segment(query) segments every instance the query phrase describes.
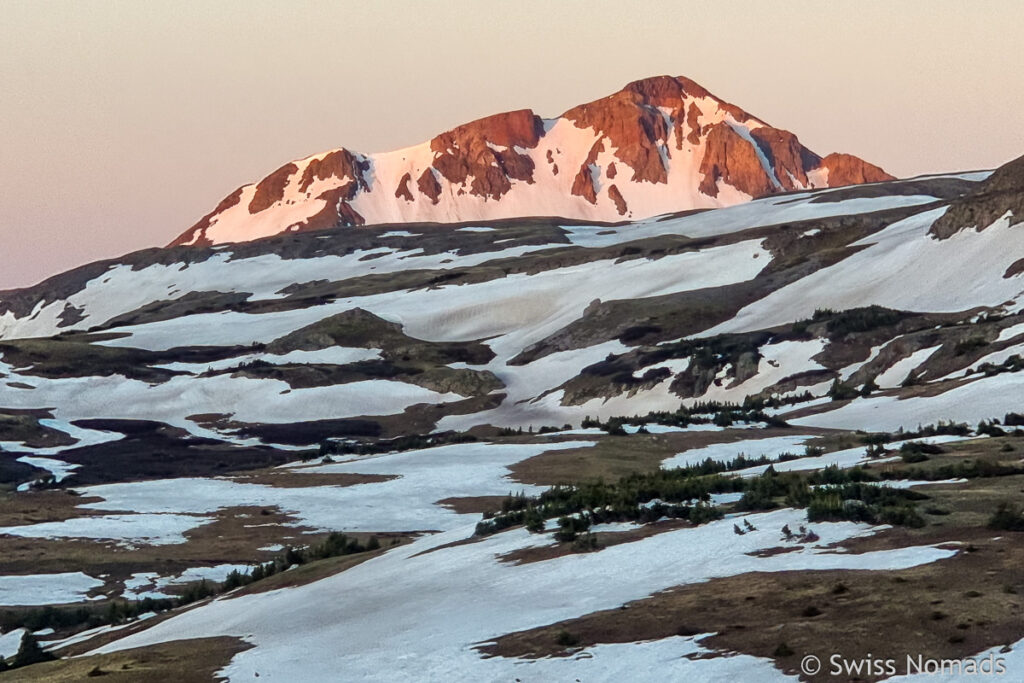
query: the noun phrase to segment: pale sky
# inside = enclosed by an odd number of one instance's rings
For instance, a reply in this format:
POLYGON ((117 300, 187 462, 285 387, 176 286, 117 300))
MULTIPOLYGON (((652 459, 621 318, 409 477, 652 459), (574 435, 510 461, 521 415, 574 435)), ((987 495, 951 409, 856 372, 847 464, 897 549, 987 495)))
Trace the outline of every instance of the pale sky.
POLYGON ((660 74, 685 75, 775 126, 789 129, 818 154, 839 151, 857 154, 899 176, 993 167, 1024 154, 1024 51, 1021 47, 1024 1, 727 2, 471 1, 256 2, 252 0, 167 2, 1 0, 0 5, 0 288, 27 285, 67 268, 170 241, 239 185, 258 180, 287 161, 340 146, 367 153, 414 145, 458 124, 501 111, 528 107, 545 117, 614 92, 631 80, 660 74))

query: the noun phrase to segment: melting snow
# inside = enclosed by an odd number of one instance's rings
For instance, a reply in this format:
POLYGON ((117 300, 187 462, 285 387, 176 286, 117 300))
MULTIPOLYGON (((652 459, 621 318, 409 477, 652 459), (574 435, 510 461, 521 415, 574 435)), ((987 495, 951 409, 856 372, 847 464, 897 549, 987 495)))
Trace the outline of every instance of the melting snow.
MULTIPOLYGON (((931 547, 914 547, 857 554, 825 551, 828 544, 874 531, 869 526, 845 522, 813 525, 821 540, 794 552, 759 558, 748 553, 778 545, 781 527, 807 523, 802 511, 780 510, 748 517, 758 530, 736 537, 730 519, 663 533, 652 537, 605 548, 596 553, 567 555, 540 562, 515 565, 499 561, 495 557, 538 542, 525 529, 510 530, 475 543, 442 548, 446 544, 465 538, 473 528, 468 526, 418 540, 314 584, 230 599, 220 599, 99 649, 106 652, 177 639, 221 635, 242 636, 257 647, 239 654, 222 673, 233 680, 252 680, 253 676, 314 681, 342 677, 353 680, 385 676, 394 681, 451 680, 509 681, 519 673, 559 674, 561 665, 534 664, 513 659, 481 657, 471 646, 513 632, 612 608, 673 586, 754 571, 782 571, 792 569, 898 569, 951 557, 956 551, 931 547), (345 643, 345 648, 309 647, 313 642, 345 643)), ((718 658, 693 661, 686 670, 698 679, 734 671, 735 662, 718 658)), ((632 653, 640 666, 650 666, 650 652, 625 645, 595 653, 604 661, 608 653, 632 653)), ((690 645, 669 639, 652 646, 658 657, 690 645)))
POLYGON ((88 600, 86 593, 102 586, 104 582, 80 572, 32 575, 10 575, 0 576, 0 606, 24 606, 73 603, 88 600))

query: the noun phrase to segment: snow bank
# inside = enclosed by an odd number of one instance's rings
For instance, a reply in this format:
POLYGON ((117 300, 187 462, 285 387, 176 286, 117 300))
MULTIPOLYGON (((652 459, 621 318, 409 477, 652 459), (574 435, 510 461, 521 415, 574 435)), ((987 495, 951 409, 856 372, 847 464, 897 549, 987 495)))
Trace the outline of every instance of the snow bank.
POLYGON ((72 603, 88 600, 86 593, 102 586, 104 582, 80 572, 32 575, 10 575, 0 576, 0 606, 27 606, 72 603))

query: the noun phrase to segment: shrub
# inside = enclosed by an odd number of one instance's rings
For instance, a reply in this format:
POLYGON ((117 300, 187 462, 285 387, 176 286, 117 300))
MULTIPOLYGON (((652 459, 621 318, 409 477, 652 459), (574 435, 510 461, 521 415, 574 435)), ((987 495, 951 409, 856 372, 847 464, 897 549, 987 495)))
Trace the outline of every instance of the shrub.
POLYGON ((1005 502, 1001 502, 988 521, 988 528, 995 530, 1016 531, 1024 531, 1024 516, 1022 516, 1020 509, 1005 502))
POLYGON ((564 629, 560 629, 556 636, 556 643, 561 646, 566 647, 572 647, 579 644, 579 637, 564 629))
POLYGON ((691 523, 698 525, 723 518, 723 514, 717 507, 710 505, 701 503, 691 508, 687 517, 691 523))
POLYGON ((19 649, 11 662, 10 667, 16 668, 56 659, 56 657, 50 653, 43 650, 40 646, 36 638, 30 633, 25 633, 22 638, 19 649))
POLYGON ((598 550, 599 546, 597 537, 589 531, 587 531, 576 538, 572 544, 572 548, 573 552, 592 552, 598 550))
POLYGON ((786 657, 791 656, 795 653, 784 641, 777 646, 773 652, 773 656, 778 657, 786 657))
POLYGON ((989 342, 983 338, 979 337, 970 337, 972 338, 964 339, 957 343, 954 349, 954 354, 958 356, 965 355, 975 351, 988 345, 989 342))
POLYGON ((1016 413, 1011 412, 1006 414, 1004 418, 1003 423, 1007 426, 1024 426, 1024 415, 1016 413))

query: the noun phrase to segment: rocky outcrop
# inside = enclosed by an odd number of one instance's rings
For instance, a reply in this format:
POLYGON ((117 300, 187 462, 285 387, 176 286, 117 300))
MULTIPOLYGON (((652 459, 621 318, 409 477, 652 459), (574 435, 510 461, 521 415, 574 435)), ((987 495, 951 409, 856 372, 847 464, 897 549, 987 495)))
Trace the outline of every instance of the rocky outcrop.
POLYGON ((679 80, 666 76, 631 83, 614 95, 570 109, 562 115, 580 128, 590 128, 607 138, 617 158, 633 169, 632 182, 667 183, 667 172, 659 147, 668 144, 669 130, 665 117, 658 107, 667 106, 682 110, 684 89, 679 80))
POLYGON ((703 178, 699 187, 701 192, 712 197, 718 197, 718 181, 722 181, 755 198, 770 194, 778 189, 766 171, 757 151, 752 143, 739 135, 729 123, 720 123, 712 126, 706 136, 706 147, 700 170, 703 178))
POLYGON ((879 167, 866 162, 858 157, 848 154, 834 153, 828 155, 821 160, 820 166, 828 171, 828 187, 834 187, 867 183, 882 182, 895 179, 895 177, 889 174, 879 167))
POLYGON ((765 126, 751 130, 751 135, 768 161, 775 178, 785 190, 790 191, 807 187, 809 183, 806 172, 817 167, 821 160, 818 156, 800 144, 796 136, 788 131, 765 126))
POLYGON ((625 215, 627 211, 627 204, 616 185, 612 184, 608 189, 609 198, 614 202, 617 211, 619 215, 625 215))
POLYGON ((593 168, 600 153, 604 151, 603 138, 599 138, 591 148, 575 177, 571 190, 572 195, 582 197, 592 204, 596 204, 597 198, 597 189, 593 175, 594 173, 593 168))
POLYGON ((268 208, 283 199, 285 187, 293 175, 298 172, 298 165, 289 162, 266 177, 257 184, 254 195, 249 204, 249 210, 250 214, 258 213, 268 208))
POLYGON ((292 227, 292 231, 310 231, 321 230, 336 227, 365 225, 365 220, 346 200, 352 189, 352 183, 347 185, 321 193, 317 198, 327 203, 323 208, 304 222, 292 227))
POLYGON ((420 176, 417 181, 417 186, 420 192, 431 200, 433 204, 437 204, 441 193, 441 187, 432 168, 427 168, 420 176))
POLYGON ((463 185, 470 181, 469 193, 480 197, 498 199, 510 190, 512 179, 533 183, 534 162, 528 155, 518 152, 515 148, 528 149, 536 147, 543 132, 543 121, 530 110, 521 110, 488 117, 459 127, 436 137, 430 143, 430 148, 436 155, 432 165, 446 181, 454 185, 463 185))
POLYGON ((695 102, 691 102, 688 108, 686 122, 689 132, 686 138, 689 143, 697 146, 700 142, 701 127, 699 123, 699 118, 702 114, 702 112, 695 102))
POLYGON ((369 170, 369 163, 345 149, 339 149, 331 152, 319 159, 314 159, 309 162, 304 171, 298 187, 300 192, 306 192, 313 180, 327 180, 333 178, 343 180, 354 181, 361 189, 366 189, 367 185, 364 174, 369 170))
MULTIPOLYGON (((946 239, 963 229, 973 228, 982 231, 1009 212, 1011 216, 1011 223, 1019 223, 1024 221, 1024 155, 1000 167, 975 191, 952 202, 948 210, 930 228, 929 233, 939 239, 946 239)), ((1008 271, 1007 277, 1013 275, 1008 271)))
POLYGON ((409 185, 411 181, 411 173, 405 173, 400 180, 398 186, 395 191, 395 198, 403 198, 409 202, 415 201, 409 185))

